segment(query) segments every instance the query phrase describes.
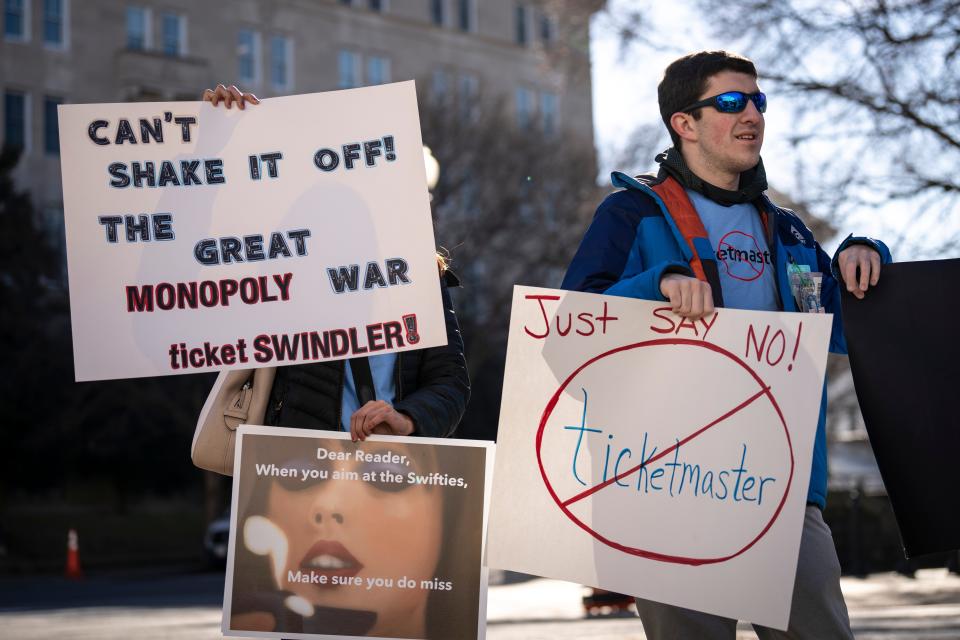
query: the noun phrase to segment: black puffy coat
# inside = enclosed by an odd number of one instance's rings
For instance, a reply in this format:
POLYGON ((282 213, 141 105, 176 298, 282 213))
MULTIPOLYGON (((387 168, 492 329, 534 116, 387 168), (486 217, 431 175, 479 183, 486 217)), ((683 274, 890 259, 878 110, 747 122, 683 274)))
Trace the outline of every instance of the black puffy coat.
MULTIPOLYGON (((470 384, 465 362, 463 342, 447 286, 459 286, 459 280, 448 270, 441 278, 441 291, 448 343, 442 346, 398 352, 394 371, 396 394, 394 409, 409 416, 414 422, 416 436, 445 437, 451 435, 462 417, 470 394, 470 384)), ((326 430, 340 430, 345 368, 343 360, 278 367, 265 419, 267 425, 326 430)))

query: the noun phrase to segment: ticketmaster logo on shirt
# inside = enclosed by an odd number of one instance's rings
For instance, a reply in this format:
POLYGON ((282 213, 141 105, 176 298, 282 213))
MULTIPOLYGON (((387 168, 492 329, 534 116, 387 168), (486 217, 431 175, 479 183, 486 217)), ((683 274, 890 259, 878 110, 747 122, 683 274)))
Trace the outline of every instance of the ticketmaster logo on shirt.
POLYGON ((771 256, 768 250, 761 251, 755 250, 743 250, 732 247, 725 247, 717 250, 717 255, 718 259, 724 262, 732 261, 737 262, 749 262, 757 264, 771 264, 771 256))
POLYGON ((765 266, 771 264, 771 255, 765 244, 761 245, 754 236, 749 233, 738 230, 729 231, 720 241, 717 250, 717 256, 719 263, 723 265, 727 275, 736 280, 744 282, 751 282, 757 280, 765 271, 765 266))

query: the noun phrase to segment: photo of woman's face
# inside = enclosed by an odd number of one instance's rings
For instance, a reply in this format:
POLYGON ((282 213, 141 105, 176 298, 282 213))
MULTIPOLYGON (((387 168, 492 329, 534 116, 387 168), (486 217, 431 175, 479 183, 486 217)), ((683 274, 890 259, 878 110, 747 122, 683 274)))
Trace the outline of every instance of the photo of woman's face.
POLYGON ((316 459, 315 455, 289 466, 327 471, 328 479, 275 478, 271 481, 264 516, 277 526, 287 540, 285 562, 278 557, 279 589, 294 593, 314 605, 376 612, 377 622, 367 635, 406 637, 422 637, 429 589, 421 589, 421 581, 434 579, 437 566, 442 542, 442 489, 406 482, 408 472, 426 475, 433 470, 411 458, 411 449, 399 443, 367 442, 358 448, 350 443, 327 443, 326 450, 349 459, 316 459), (392 452, 406 457, 406 463, 356 461, 356 450, 368 455, 392 452), (368 589, 368 579, 393 579, 393 587, 374 586, 368 589), (397 581, 404 576, 415 583, 415 588, 400 588, 397 581), (351 479, 332 479, 335 471, 357 474, 351 479), (402 476, 403 482, 390 482, 390 476, 402 476), (301 580, 290 580, 299 572, 301 580), (327 584, 315 584, 323 578, 327 584))

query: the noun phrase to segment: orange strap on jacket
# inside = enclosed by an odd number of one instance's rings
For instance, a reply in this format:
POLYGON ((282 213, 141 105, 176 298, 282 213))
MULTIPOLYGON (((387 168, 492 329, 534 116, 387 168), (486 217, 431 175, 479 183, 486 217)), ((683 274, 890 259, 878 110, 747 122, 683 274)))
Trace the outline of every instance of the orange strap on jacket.
POLYGON ((702 281, 708 282, 698 251, 693 242, 693 238, 709 238, 700 217, 680 183, 672 177, 668 177, 660 183, 651 186, 652 190, 662 199, 667 209, 681 233, 694 257, 690 261, 690 266, 697 278, 702 281))
POLYGON ((689 261, 689 265, 696 278, 710 285, 715 306, 719 308, 723 306, 723 297, 716 258, 712 256, 701 256, 694 241, 696 238, 702 240, 701 246, 710 246, 709 237, 700 217, 681 184, 673 176, 668 176, 663 181, 649 186, 663 202, 670 216, 690 250, 692 257, 689 261))

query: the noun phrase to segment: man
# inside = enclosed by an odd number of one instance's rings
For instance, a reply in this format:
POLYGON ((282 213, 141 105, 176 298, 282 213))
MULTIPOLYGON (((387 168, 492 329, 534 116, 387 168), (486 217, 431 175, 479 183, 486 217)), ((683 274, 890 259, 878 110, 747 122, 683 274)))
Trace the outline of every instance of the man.
MULTIPOLYGON (((891 260, 885 245, 872 239, 847 237, 832 263, 797 216, 774 205, 764 193, 767 186, 760 153, 763 140, 766 97, 758 88, 756 67, 749 59, 722 51, 689 54, 668 66, 658 89, 660 111, 674 146, 658 156, 659 175, 633 178, 616 171, 612 183, 621 189, 603 200, 566 274, 562 288, 669 302, 676 314, 693 320, 710 314, 718 307, 776 311, 824 310, 835 315, 830 350, 837 353, 847 352, 840 317, 840 283, 861 300, 880 275, 880 265, 891 260), (819 299, 794 290, 811 272, 823 274, 819 299)), ((830 532, 821 515, 826 496, 825 390, 824 386, 788 632, 754 626, 760 638, 826 639, 853 638, 839 583, 840 569, 830 532)), ((638 598, 637 607, 648 639, 735 639, 737 621, 638 598)))

